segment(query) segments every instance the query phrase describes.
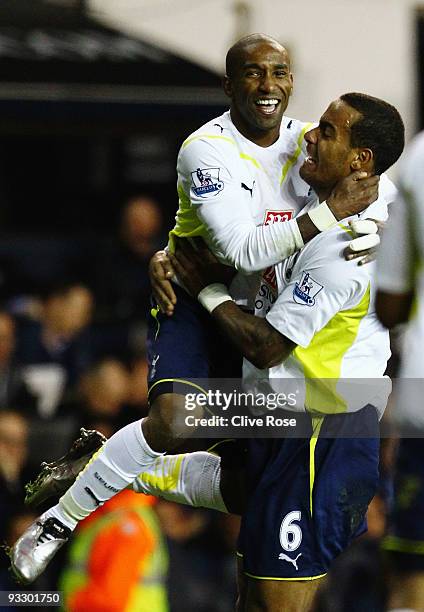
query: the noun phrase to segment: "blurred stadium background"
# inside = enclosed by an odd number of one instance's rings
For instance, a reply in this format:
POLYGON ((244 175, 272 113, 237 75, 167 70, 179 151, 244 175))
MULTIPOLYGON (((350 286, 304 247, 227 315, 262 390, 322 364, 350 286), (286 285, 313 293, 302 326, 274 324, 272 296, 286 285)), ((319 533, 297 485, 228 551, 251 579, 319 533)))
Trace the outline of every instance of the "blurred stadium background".
MULTIPOLYGON (((35 516, 23 506, 23 483, 35 474, 39 462, 61 456, 80 426, 96 427, 109 436, 116 428, 146 413, 145 315, 149 294, 147 266, 151 254, 165 243, 176 207, 175 164, 178 147, 186 135, 227 106, 219 85, 226 50, 239 36, 261 30, 281 40, 291 50, 296 89, 288 113, 303 120, 316 119, 331 100, 347 91, 363 91, 391 101, 403 114, 409 137, 424 125, 424 2, 416 0, 322 0, 315 2, 256 0, 2 0, 0 8, 0 539, 11 543, 35 516)), ((81 548, 67 547, 34 589, 66 589, 68 610, 166 610, 165 604, 123 606, 123 601, 155 558, 160 567, 156 587, 167 598, 171 612, 225 612, 233 609, 235 597, 234 552, 238 519, 175 506, 165 502, 147 506, 124 494, 118 505, 123 518, 118 525, 105 513, 100 539, 89 539, 90 524, 79 532, 81 548), (128 559, 128 533, 140 544, 128 559), (82 597, 73 597, 80 579, 87 581, 82 597)), ((378 537, 383 533, 390 496, 390 474, 393 458, 392 444, 384 446, 381 491, 370 510, 370 535, 339 565, 319 605, 322 610, 381 610, 385 585, 378 572, 378 537)), ((0 566, 0 590, 14 589, 4 556, 0 566)))

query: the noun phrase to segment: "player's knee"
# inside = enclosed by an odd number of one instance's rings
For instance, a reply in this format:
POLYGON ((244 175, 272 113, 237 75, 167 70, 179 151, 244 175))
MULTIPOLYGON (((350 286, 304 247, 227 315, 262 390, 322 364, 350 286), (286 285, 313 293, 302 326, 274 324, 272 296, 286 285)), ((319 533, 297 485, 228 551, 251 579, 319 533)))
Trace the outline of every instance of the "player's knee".
POLYGON ((151 405, 148 417, 143 422, 143 432, 152 447, 159 446, 159 450, 171 450, 174 446, 173 442, 180 440, 182 433, 181 426, 182 409, 185 397, 170 393, 157 396, 153 401, 151 405))

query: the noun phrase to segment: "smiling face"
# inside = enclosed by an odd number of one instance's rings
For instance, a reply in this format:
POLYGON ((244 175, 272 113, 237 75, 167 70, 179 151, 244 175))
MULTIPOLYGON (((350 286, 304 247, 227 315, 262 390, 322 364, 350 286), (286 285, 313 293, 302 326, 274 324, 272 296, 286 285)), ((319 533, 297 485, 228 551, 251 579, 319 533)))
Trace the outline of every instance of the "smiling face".
POLYGON ((231 99, 231 117, 238 130, 250 140, 262 146, 268 146, 278 139, 281 121, 288 104, 293 85, 293 79, 290 69, 290 61, 287 51, 278 43, 266 39, 253 42, 239 49, 232 62, 231 73, 225 77, 224 86, 225 91, 231 99))
POLYGON ((321 118, 318 126, 305 134, 308 156, 300 169, 300 175, 316 192, 321 198, 326 198, 337 183, 353 171, 362 169, 369 172, 372 168, 372 152, 368 149, 353 148, 351 144, 351 126, 362 118, 361 114, 340 99, 331 103, 321 118))

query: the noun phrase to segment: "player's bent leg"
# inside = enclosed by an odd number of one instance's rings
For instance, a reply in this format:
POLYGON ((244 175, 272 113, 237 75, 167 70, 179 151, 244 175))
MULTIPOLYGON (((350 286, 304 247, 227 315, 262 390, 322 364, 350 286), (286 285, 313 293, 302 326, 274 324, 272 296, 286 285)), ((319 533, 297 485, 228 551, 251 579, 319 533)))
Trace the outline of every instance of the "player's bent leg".
POLYGON ((199 451, 193 453, 174 455, 165 455, 157 459, 154 464, 139 475, 133 484, 133 489, 137 492, 160 497, 175 502, 197 507, 213 509, 224 513, 228 512, 220 491, 221 471, 221 458, 211 453, 199 451))
MULTIPOLYGON (((144 437, 152 449, 159 452, 171 452, 176 449, 180 449, 195 431, 193 427, 190 427, 185 424, 185 417, 187 413, 185 406, 185 396, 174 393, 163 393, 155 397, 151 404, 148 416, 143 421, 142 426, 144 437)), ((190 413, 197 417, 202 417, 204 413, 204 409, 200 406, 190 413)))
MULTIPOLYGON (((25 485, 26 496, 25 503, 34 508, 38 507, 49 499, 59 499, 71 486, 97 450, 106 442, 106 438, 98 431, 81 428, 80 435, 72 444, 68 452, 62 457, 49 463, 42 463, 40 472, 34 480, 25 485)), ((191 440, 181 440, 176 444, 181 452, 192 452, 199 449, 205 449, 209 446, 209 442, 205 440, 191 440)), ((158 413, 166 415, 168 405, 176 406, 181 403, 181 397, 172 395, 167 395, 157 401, 159 405, 158 413)), ((166 434, 161 437, 164 448, 169 441, 169 446, 173 446, 170 441, 172 436, 166 434)), ((166 424, 161 423, 156 425, 162 432, 166 431, 166 424)))
POLYGON ((117 432, 97 451, 74 483, 58 502, 31 525, 11 549, 12 568, 19 579, 27 582, 35 580, 44 570, 47 564, 63 544, 63 533, 67 538, 78 522, 93 512, 106 501, 133 482, 140 472, 155 461, 161 454, 151 449, 142 432, 141 420, 128 425, 117 432), (51 519, 53 519, 53 528, 49 529, 51 519))
MULTIPOLYGON (((74 483, 60 499, 57 505, 46 511, 21 537, 13 547, 11 553, 12 568, 19 579, 33 582, 45 569, 47 564, 63 544, 62 532, 69 538, 70 531, 74 530, 78 522, 85 518, 109 499, 132 483, 140 473, 148 469, 165 452, 180 444, 182 435, 180 431, 175 431, 174 416, 184 398, 180 396, 175 397, 171 394, 165 394, 157 397, 150 416, 146 418, 145 436, 141 421, 131 423, 114 434, 94 455, 74 483), (50 519, 54 519, 54 528, 48 535, 50 541, 48 547, 44 546, 44 532, 49 524, 50 519), (156 448, 161 448, 162 452, 155 451, 152 445, 156 448)), ((222 511, 226 507, 222 504, 222 511)))
POLYGON ((196 507, 202 507, 227 513, 242 514, 245 508, 245 443, 240 440, 225 440, 213 445, 210 452, 200 451, 175 455, 165 455, 160 457, 147 469, 138 476, 132 486, 134 491, 163 498, 172 501, 196 507))
POLYGON ((246 612, 310 612, 313 608, 315 596, 318 590, 323 583, 325 577, 316 580, 305 582, 295 581, 257 580, 248 577, 246 600, 244 610, 246 612))

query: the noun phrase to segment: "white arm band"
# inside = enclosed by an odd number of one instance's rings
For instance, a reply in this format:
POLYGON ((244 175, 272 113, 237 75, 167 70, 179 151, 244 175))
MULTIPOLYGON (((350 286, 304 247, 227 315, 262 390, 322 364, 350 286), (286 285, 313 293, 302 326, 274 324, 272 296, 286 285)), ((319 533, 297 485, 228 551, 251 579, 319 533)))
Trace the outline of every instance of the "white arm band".
POLYGON ((335 225, 338 221, 332 212, 327 205, 326 200, 317 207, 309 211, 308 214, 311 220, 316 227, 320 231, 324 231, 330 228, 335 225))
POLYGON ((228 288, 223 284, 219 283, 215 283, 205 287, 198 295, 197 299, 208 312, 211 313, 222 303, 228 301, 232 301, 232 297, 228 294, 228 288))

